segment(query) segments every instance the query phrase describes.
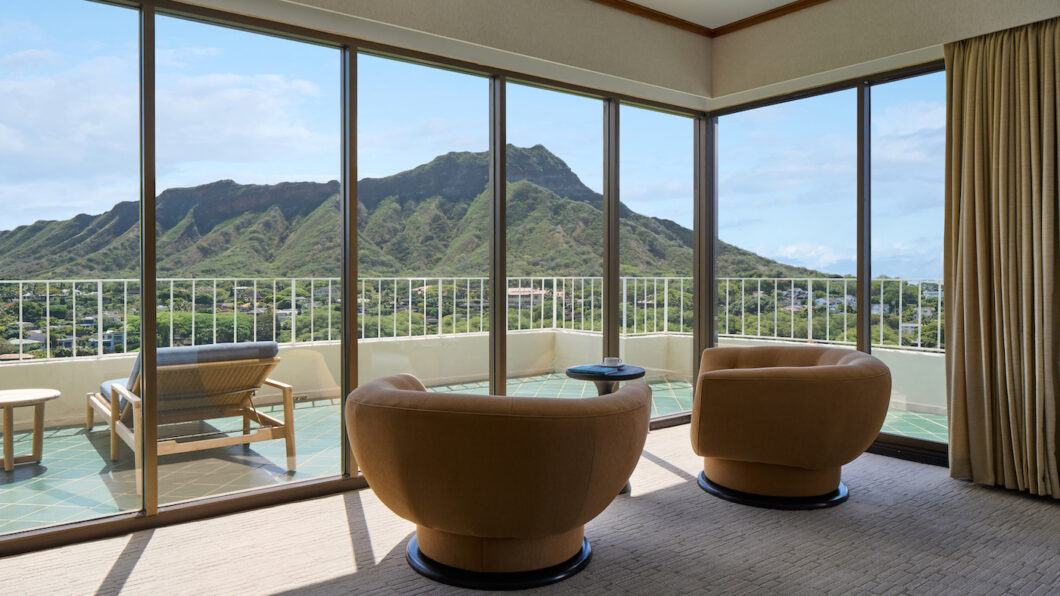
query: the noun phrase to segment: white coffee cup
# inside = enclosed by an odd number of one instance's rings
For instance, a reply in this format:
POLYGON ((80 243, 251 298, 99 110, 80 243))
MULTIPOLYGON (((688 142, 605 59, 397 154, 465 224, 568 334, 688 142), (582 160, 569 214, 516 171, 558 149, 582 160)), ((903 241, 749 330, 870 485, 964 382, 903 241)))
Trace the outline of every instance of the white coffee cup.
POLYGON ((605 357, 603 360, 603 365, 608 366, 618 367, 623 365, 622 359, 618 357, 605 357))

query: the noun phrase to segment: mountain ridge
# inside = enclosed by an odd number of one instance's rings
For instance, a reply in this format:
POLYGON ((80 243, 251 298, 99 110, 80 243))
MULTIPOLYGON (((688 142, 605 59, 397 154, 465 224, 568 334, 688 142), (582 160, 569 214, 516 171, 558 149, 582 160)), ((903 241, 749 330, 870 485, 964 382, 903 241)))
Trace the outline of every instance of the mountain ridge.
MULTIPOLYGON (((166 189, 156 202, 157 265, 159 277, 338 277, 341 269, 341 211, 338 182, 286 182, 270 185, 242 185, 227 179, 192 187, 166 189)), ((365 178, 358 182, 358 269, 361 276, 481 276, 488 272, 488 152, 449 152, 409 170, 381 178, 365 178)), ((565 163, 540 144, 529 148, 508 147, 508 275, 599 276, 602 272, 602 196, 584 185, 565 163)), ((7 279, 136 278, 139 267, 139 205, 128 200, 99 215, 80 214, 66 220, 41 221, 0 232, 0 277, 7 279)), ((672 221, 638 214, 623 204, 620 208, 622 275, 689 275, 692 270, 692 231, 672 221)), ((776 262, 719 241, 719 274, 726 276, 820 277, 822 273, 776 262)))

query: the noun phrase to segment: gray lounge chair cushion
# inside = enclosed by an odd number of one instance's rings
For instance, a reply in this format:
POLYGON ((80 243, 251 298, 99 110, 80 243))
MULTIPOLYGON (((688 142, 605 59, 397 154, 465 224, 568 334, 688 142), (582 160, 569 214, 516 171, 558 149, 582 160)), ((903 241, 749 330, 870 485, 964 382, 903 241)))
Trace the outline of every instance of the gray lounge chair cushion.
MULTIPOLYGON (((104 401, 109 402, 111 395, 111 386, 116 384, 128 387, 126 378, 119 378, 117 379, 113 379, 102 382, 100 386, 100 393, 103 397, 104 401)), ((124 398, 120 398, 123 405, 124 403, 124 398)))
MULTIPOLYGON (((162 348, 157 349, 157 366, 163 366, 252 359, 273 358, 278 354, 278 343, 271 341, 261 341, 259 342, 227 343, 193 346, 189 346, 162 348)), ((138 355, 131 374, 126 383, 126 387, 133 387, 140 371, 140 356, 138 355)), ((109 384, 104 395, 109 397, 109 384)))

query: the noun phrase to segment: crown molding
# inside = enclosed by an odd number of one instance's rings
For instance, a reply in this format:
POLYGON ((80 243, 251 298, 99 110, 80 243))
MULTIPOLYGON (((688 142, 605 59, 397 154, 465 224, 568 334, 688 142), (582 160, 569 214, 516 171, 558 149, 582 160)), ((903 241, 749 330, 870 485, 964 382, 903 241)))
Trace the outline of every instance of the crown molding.
POLYGON ((591 1, 651 20, 710 38, 714 38, 820 4, 829 0, 798 0, 755 15, 715 28, 706 27, 648 7, 626 0, 591 0, 591 1))

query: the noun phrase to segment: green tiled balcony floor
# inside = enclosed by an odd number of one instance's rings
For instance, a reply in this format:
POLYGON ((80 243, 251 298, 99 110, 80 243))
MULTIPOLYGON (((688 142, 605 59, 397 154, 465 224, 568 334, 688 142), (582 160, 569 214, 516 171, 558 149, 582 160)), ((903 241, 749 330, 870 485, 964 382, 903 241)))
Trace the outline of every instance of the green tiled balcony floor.
POLYGON ((943 415, 930 414, 891 408, 887 413, 882 432, 943 443, 948 443, 948 418, 943 415))
MULTIPOLYGON (((0 470, 0 534, 139 509, 141 500, 136 494, 133 452, 122 442, 120 446, 120 459, 116 462, 109 461, 109 429, 97 419, 94 431, 88 432, 82 427, 64 427, 45 430, 42 463, 17 465, 11 473, 0 470)), ((159 503, 167 503, 339 473, 339 408, 337 399, 295 404, 297 472, 287 472, 284 441, 274 440, 161 457, 159 472, 159 503)), ((166 427, 165 431, 189 434, 241 428, 241 419, 231 418, 166 427)), ((13 445, 17 454, 30 452, 31 438, 30 432, 16 432, 13 445)), ((279 407, 265 407, 263 411, 282 417, 279 407)))
MULTIPOLYGON (((508 379, 506 387, 509 396, 576 398, 596 396, 596 389, 594 383, 571 379, 561 372, 542 375, 508 379)), ((692 387, 686 382, 661 380, 648 382, 653 392, 652 417, 664 416, 690 410, 692 406, 692 387)), ((488 380, 468 383, 430 387, 430 391, 482 394, 488 394, 488 380)))
MULTIPOLYGON (((54 428, 45 430, 43 462, 39 465, 17 465, 12 473, 0 471, 0 534, 139 509, 140 499, 135 492, 135 474, 132 452, 122 442, 119 462, 109 462, 109 431, 98 420, 94 430, 87 433, 83 427, 54 428)), ((340 409, 338 399, 296 403, 295 413, 297 472, 290 473, 286 470, 284 441, 278 440, 161 457, 159 473, 160 503, 168 503, 338 473, 340 409)), ((594 384, 573 380, 559 372, 531 377, 508 379, 508 395, 574 398, 595 396, 594 384)), ((947 442, 947 417, 902 410, 890 409, 882 431, 939 442, 947 442)), ((658 417, 691 410, 693 389, 686 381, 650 381, 653 392, 652 417, 658 417)), ((226 419, 183 426, 180 434, 239 428, 239 419, 226 419)), ((488 394, 487 381, 431 387, 432 391, 488 394)), ((16 432, 14 438, 16 454, 28 453, 31 441, 30 432, 16 432)), ((275 406, 263 410, 282 417, 275 406)))

